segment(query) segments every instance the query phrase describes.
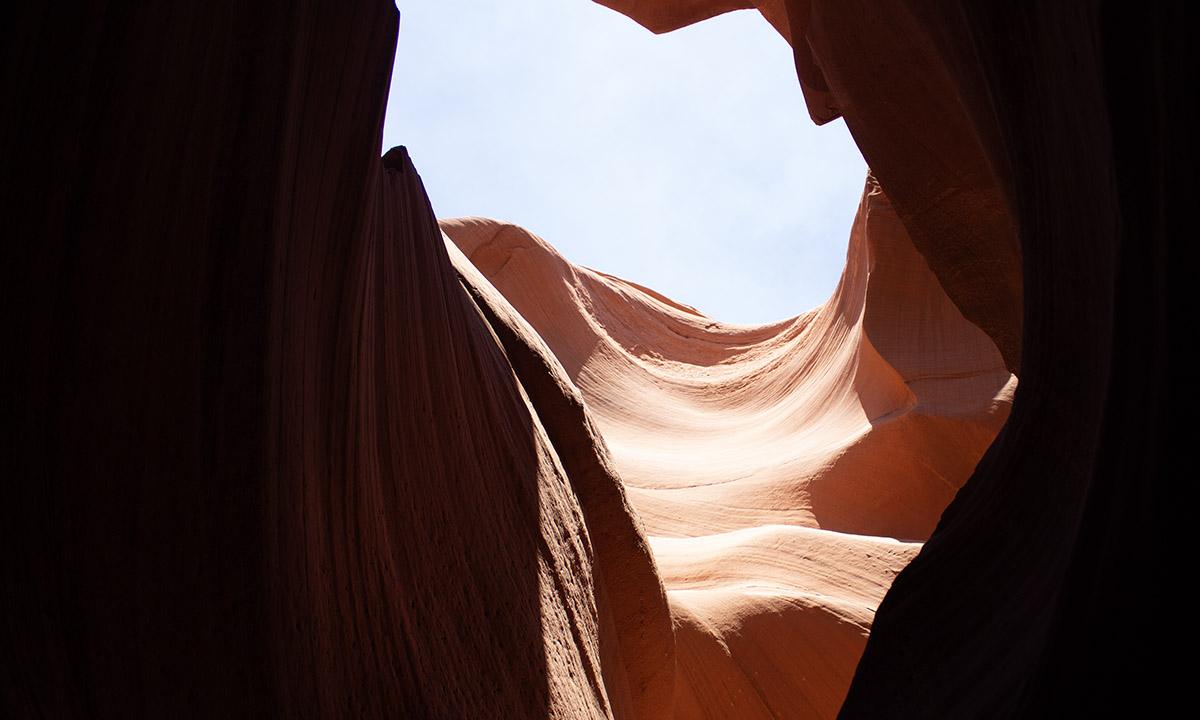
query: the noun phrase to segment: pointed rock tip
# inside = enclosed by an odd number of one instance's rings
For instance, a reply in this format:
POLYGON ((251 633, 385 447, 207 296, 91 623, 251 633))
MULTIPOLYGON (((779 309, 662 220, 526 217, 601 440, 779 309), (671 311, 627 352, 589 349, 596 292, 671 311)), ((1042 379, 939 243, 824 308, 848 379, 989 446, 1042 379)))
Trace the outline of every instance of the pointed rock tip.
POLYGON ((405 146, 400 145, 392 148, 385 153, 382 158, 382 162, 387 169, 398 171, 403 171, 406 166, 411 166, 411 161, 405 146))

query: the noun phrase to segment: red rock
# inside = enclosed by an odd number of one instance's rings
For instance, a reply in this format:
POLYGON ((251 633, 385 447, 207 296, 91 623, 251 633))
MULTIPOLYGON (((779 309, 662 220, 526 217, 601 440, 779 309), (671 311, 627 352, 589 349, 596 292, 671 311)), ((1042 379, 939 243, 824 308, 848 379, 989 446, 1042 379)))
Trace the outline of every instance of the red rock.
MULTIPOLYGON (((404 153, 375 157, 397 21, 391 3, 268 3, 247 7, 20 6, 6 18, 2 177, 7 447, 0 466, 3 611, 0 699, 3 717, 255 716, 560 717, 828 716, 859 717, 1053 717, 1176 712, 1184 692, 1174 584, 1188 560, 1176 473, 1187 466, 1180 349, 1193 293, 1182 245, 1190 235, 1192 75, 1184 47, 1194 25, 1186 5, 772 1, 759 8, 795 47, 798 74, 815 120, 843 114, 885 192, 868 192, 840 291, 820 310, 770 327, 727 327, 635 285, 571 266, 522 230, 500 226, 486 244, 527 243, 526 257, 506 271, 477 243, 469 262, 445 243, 404 153), (985 452, 1006 408, 1005 368, 1021 374, 1008 422, 985 452), (522 270, 560 282, 532 293, 504 276, 522 270), (892 573, 910 557, 930 529, 929 539, 879 603, 892 573), (715 443, 728 439, 753 450, 722 458, 715 443), (857 502, 886 488, 886 506, 857 502), (906 482, 875 483, 881 470, 906 482)), ((738 2, 611 2, 659 32, 739 6, 738 2)), ((446 226, 460 243, 498 226, 466 222, 446 226)))
POLYGON ((539 238, 516 226, 477 218, 443 221, 440 226, 540 337, 565 369, 560 384, 578 388, 610 449, 634 514, 644 522, 676 624, 675 717, 769 718, 781 708, 806 708, 808 717, 833 717, 843 698, 879 601, 894 577, 913 557, 1006 418, 1015 382, 992 342, 948 301, 874 180, 870 178, 851 240, 846 271, 836 293, 823 307, 787 321, 759 327, 722 324, 644 288, 570 263, 539 238))

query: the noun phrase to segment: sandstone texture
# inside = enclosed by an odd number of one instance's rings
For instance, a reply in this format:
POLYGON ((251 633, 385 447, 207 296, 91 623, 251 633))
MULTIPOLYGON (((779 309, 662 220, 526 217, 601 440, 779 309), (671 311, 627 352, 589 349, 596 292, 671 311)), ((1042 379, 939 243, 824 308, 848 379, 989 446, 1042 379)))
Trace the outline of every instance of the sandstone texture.
POLYGON ((725 325, 651 291, 568 262, 541 239, 520 227, 478 218, 442 221, 441 228, 546 344, 580 394, 608 446, 636 517, 643 523, 670 602, 676 642, 675 718, 833 717, 840 706, 879 601, 897 572, 907 564, 1007 418, 1015 382, 991 340, 947 299, 874 179, 870 177, 850 240, 846 272, 826 305, 787 321, 763 326, 725 325))
POLYGON ((399 16, 391 1, 14 6, 0 23, 3 238, 5 451, 0 457, 0 717, 805 718, 1011 718, 1183 714, 1187 612, 1176 583, 1192 562, 1180 486, 1189 465, 1182 344, 1191 322, 1190 245, 1195 77, 1185 51, 1195 26, 1187 3, 762 0, 614 0, 605 3, 659 33, 753 4, 792 46, 812 121, 844 117, 871 168, 838 289, 825 305, 771 326, 728 326, 651 291, 571 263, 530 231, 492 219, 437 220, 404 148, 377 155, 399 16))

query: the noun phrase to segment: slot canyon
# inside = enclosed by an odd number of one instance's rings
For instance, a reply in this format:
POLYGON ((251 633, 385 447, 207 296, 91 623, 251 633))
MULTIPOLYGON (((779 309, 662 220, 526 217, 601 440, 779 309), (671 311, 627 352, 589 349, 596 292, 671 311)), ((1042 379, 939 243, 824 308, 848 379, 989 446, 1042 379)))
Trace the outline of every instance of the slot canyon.
POLYGON ((1189 256, 1194 75, 1184 49, 1194 27, 1187 2, 874 0, 596 0, 659 34, 735 10, 759 13, 790 45, 811 123, 843 118, 869 167, 837 289, 822 306, 774 324, 729 325, 643 286, 572 263, 532 229, 482 217, 438 218, 405 147, 378 153, 401 14, 391 0, 269 0, 263 3, 18 5, 3 22, 4 161, 7 437, 0 502, 4 601, 0 713, 4 718, 260 717, 540 718, 609 720, 1150 717, 1186 715, 1188 620, 1179 585, 1191 562, 1180 488, 1186 475, 1184 339, 1190 323, 1189 256))

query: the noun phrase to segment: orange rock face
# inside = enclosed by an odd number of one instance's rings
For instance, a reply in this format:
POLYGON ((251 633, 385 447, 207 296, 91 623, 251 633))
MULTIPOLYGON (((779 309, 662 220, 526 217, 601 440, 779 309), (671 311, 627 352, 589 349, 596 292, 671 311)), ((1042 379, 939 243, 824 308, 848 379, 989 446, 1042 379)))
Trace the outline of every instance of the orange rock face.
POLYGON ((675 631, 674 717, 772 718, 788 707, 801 717, 832 717, 840 706, 878 603, 896 573, 912 558, 1007 417, 1015 382, 992 342, 947 299, 874 179, 870 177, 850 241, 846 270, 835 294, 825 305, 788 321, 762 326, 725 325, 640 287, 570 263, 539 238, 516 226, 475 218, 442 221, 441 228, 546 344, 582 397, 609 449, 635 517, 643 523, 669 599, 675 631))
POLYGON ((665 0, 652 2, 603 1, 655 32, 665 32, 738 8, 756 7, 793 46, 798 76, 813 120, 820 124, 842 115, 871 168, 885 186, 916 247, 924 255, 948 295, 968 319, 989 333, 1013 372, 1020 370, 1021 302, 1020 249, 1010 216, 1012 199, 994 113, 983 93, 983 74, 973 55, 965 18, 958 12, 907 0, 880 2, 826 2, 822 0, 665 0), (864 30, 864 18, 870 18, 870 30, 864 30))
MULTIPOLYGON (((1194 561, 1178 484, 1193 463, 1181 391, 1195 382, 1179 358, 1191 324, 1194 173, 1190 4, 778 0, 754 3, 795 49, 797 74, 817 122, 843 114, 872 168, 838 289, 823 307, 771 326, 728 326, 645 289, 571 264, 529 231, 477 218, 438 223, 404 150, 376 156, 397 18, 392 2, 297 0, 229 6, 19 4, 4 24, 2 199, 6 450, 0 456, 0 717, 780 718, 1172 717, 1188 701, 1175 582, 1194 561)), ((660 32, 750 3, 734 0, 613 0, 608 3, 660 32)))

